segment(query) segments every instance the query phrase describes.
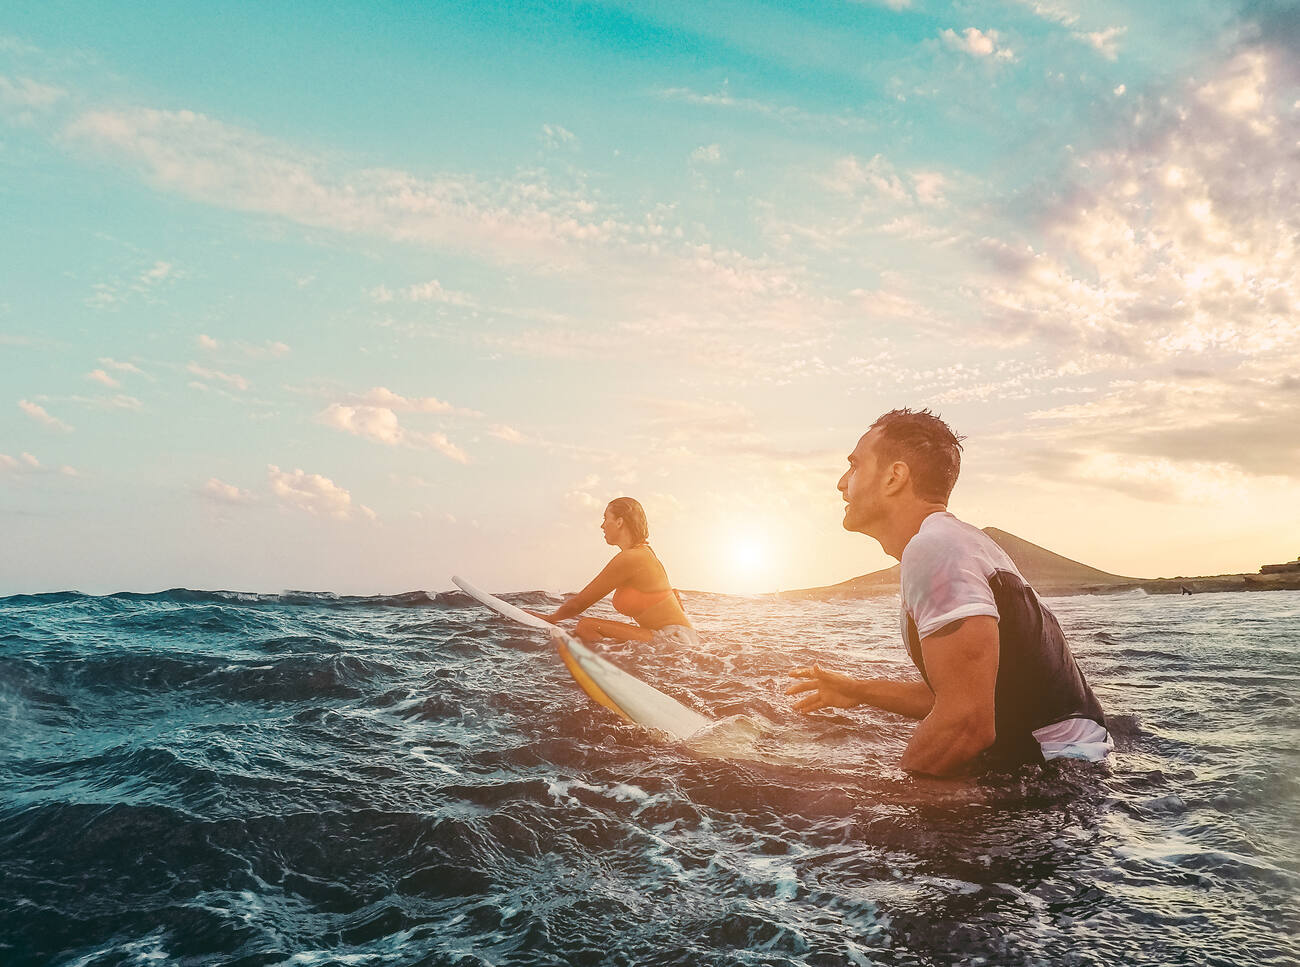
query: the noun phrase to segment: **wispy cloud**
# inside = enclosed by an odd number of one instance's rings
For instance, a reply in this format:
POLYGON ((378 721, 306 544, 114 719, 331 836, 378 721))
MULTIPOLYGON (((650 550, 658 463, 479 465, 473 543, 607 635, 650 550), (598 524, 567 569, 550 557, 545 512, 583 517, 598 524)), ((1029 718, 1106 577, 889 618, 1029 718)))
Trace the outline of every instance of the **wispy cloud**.
POLYGON ((121 384, 107 373, 104 369, 96 369, 86 374, 86 378, 98 382, 107 387, 115 389, 120 388, 121 384))
POLYGON ((723 153, 720 145, 716 143, 706 145, 702 145, 691 152, 690 159, 693 161, 704 164, 719 164, 723 159, 723 153))
POLYGON ((779 105, 753 98, 733 96, 728 85, 724 84, 717 93, 701 93, 686 87, 673 87, 660 89, 654 92, 659 98, 705 107, 740 111, 758 115, 787 124, 840 129, 865 129, 869 126, 863 119, 845 114, 821 114, 810 112, 792 105, 779 105))
POLYGON ((97 283, 92 286, 93 294, 86 299, 84 303, 93 308, 109 309, 119 307, 134 296, 148 296, 167 279, 175 277, 176 273, 172 264, 164 261, 157 261, 151 266, 143 270, 133 278, 128 280, 97 283))
POLYGON ((16 458, 0 452, 0 478, 7 476, 17 476, 56 473, 60 475, 74 477, 79 475, 76 469, 69 465, 63 465, 57 468, 47 467, 29 452, 23 452, 16 458))
POLYGON ((102 366, 115 371, 136 375, 145 375, 141 369, 132 363, 119 361, 109 357, 102 357, 98 360, 102 366))
POLYGON ((197 336, 197 343, 200 349, 213 353, 227 351, 252 360, 278 358, 289 354, 291 350, 285 342, 268 340, 259 344, 252 344, 238 340, 225 343, 205 333, 197 336))
POLYGON ((115 393, 110 395, 92 396, 86 396, 74 394, 68 395, 58 395, 40 394, 35 398, 42 403, 71 404, 99 409, 114 410, 139 410, 143 409, 143 403, 136 397, 122 393, 115 393))
POLYGON ((368 404, 388 407, 396 411, 449 414, 481 418, 483 414, 475 410, 456 406, 448 402, 432 396, 420 397, 405 397, 385 387, 373 387, 358 398, 368 404))
POLYGON ((249 382, 242 376, 204 367, 195 362, 190 362, 186 367, 186 371, 197 377, 206 383, 219 382, 238 390, 246 392, 249 388, 249 382))
POLYGON ((45 426, 64 432, 71 432, 74 428, 65 422, 51 415, 40 405, 24 399, 17 402, 18 407, 30 417, 45 426))
POLYGON ((1205 369, 1177 369, 1156 378, 1113 379, 1096 388, 1089 399, 1030 410, 1005 439, 1006 458, 1029 476, 1054 487, 1084 485, 1148 501, 1229 506, 1300 487, 1300 436, 1293 431, 1300 422, 1300 380, 1294 376, 1289 358, 1261 359, 1219 374, 1205 369))
POLYGON ((1053 0, 1049 2, 1042 0, 1021 0, 1022 4, 1029 7, 1036 15, 1046 20, 1067 26, 1071 26, 1077 23, 1080 16, 1072 6, 1062 0, 1053 0))
POLYGON ((543 139, 547 146, 553 148, 576 145, 578 140, 575 134, 562 126, 550 124, 542 124, 542 131, 543 139))
POLYGON ((67 96, 66 90, 25 77, 10 77, 0 76, 0 105, 11 109, 30 110, 46 110, 67 96))
POLYGON ((304 225, 474 251, 497 259, 552 262, 562 258, 566 250, 609 240, 624 231, 616 219, 598 213, 589 199, 538 181, 539 174, 513 181, 486 182, 470 176, 423 178, 393 169, 370 169, 340 173, 331 171, 323 160, 265 136, 191 111, 132 110, 92 110, 77 117, 63 132, 68 142, 135 167, 157 188, 220 207, 282 217, 304 225))
POLYGON ((438 280, 430 280, 423 283, 417 283, 394 291, 383 285, 378 286, 370 291, 370 297, 379 303, 389 303, 399 299, 413 303, 430 302, 467 307, 476 307, 479 303, 469 294, 444 288, 438 280))

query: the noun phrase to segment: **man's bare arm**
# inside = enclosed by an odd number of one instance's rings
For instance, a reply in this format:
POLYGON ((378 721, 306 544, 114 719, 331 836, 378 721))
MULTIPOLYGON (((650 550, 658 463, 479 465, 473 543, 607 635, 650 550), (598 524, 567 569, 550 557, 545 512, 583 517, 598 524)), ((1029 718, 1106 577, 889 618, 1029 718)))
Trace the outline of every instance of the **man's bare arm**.
POLYGON ((900 763, 905 770, 941 776, 958 772, 996 739, 995 692, 999 659, 998 622, 992 616, 974 616, 921 640, 921 644, 927 675, 933 689, 933 707, 916 729, 900 763))
POLYGON ((884 679, 860 679, 814 666, 794 669, 789 673, 799 681, 789 687, 785 694, 810 693, 793 705, 796 711, 806 712, 833 707, 850 708, 865 705, 917 719, 925 717, 931 709, 935 697, 923 681, 896 681, 884 679))

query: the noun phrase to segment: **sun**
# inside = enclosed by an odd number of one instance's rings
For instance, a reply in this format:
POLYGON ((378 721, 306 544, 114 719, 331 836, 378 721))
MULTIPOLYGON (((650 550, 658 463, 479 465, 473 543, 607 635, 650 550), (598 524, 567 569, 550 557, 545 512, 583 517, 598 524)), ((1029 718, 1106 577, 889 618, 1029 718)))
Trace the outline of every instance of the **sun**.
POLYGON ((730 548, 730 556, 733 566, 740 570, 750 573, 764 569, 769 564, 770 558, 766 543, 761 537, 754 535, 746 535, 735 538, 730 548))

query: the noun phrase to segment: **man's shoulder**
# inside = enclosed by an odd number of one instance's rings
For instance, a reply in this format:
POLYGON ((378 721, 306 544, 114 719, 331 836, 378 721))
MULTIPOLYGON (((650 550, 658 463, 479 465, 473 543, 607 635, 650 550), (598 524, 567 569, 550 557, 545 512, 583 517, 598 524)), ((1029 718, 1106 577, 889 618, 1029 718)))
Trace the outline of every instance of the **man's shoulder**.
POLYGON ((980 548, 989 539, 978 529, 958 519, 949 512, 934 513, 926 518, 918 531, 905 546, 901 561, 906 562, 909 558, 922 559, 937 555, 946 556, 980 548))
POLYGON ((966 569, 987 573, 1006 568, 1015 569, 999 546, 981 530, 956 518, 949 513, 931 515, 905 547, 900 562, 904 573, 932 572, 937 570, 966 569))

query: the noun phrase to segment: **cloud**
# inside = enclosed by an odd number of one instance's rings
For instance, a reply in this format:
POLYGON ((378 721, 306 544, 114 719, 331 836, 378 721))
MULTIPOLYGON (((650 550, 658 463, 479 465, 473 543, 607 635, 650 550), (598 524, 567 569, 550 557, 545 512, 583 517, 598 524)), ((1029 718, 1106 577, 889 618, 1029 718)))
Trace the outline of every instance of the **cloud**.
POLYGON ((999 32, 991 29, 986 32, 974 27, 968 27, 959 35, 951 29, 946 29, 940 32, 940 37, 945 44, 952 49, 957 50, 978 58, 992 57, 997 60, 1012 60, 1016 57, 1010 48, 1001 45, 999 32))
POLYGON ((1117 144, 1082 156, 1057 193, 1036 207, 1032 198, 1016 203, 1034 229, 1035 240, 982 242, 991 273, 971 287, 985 305, 984 334, 996 340, 1043 338, 1077 355, 1080 349, 1111 361, 1146 362, 1190 356, 1293 355, 1300 349, 1300 261, 1297 257, 1300 215, 1292 186, 1300 182, 1300 112, 1295 111, 1297 88, 1284 51, 1264 43, 1244 48, 1218 65, 1209 78, 1190 80, 1174 97, 1134 98, 1131 117, 1117 144))
POLYGON ((1110 27, 1100 31, 1090 32, 1079 32, 1075 35, 1098 51, 1105 59, 1113 61, 1117 59, 1118 49, 1118 40, 1126 31, 1126 27, 1110 27))
POLYGON ((283 342, 268 340, 261 344, 251 344, 239 341, 226 344, 206 334, 200 334, 197 338, 197 345, 206 352, 217 352, 227 345, 230 349, 249 359, 258 359, 276 358, 286 355, 291 351, 289 346, 283 342))
POLYGON ((188 372, 208 382, 219 381, 240 391, 247 391, 249 387, 248 381, 243 377, 237 374, 232 374, 203 367, 194 362, 190 362, 186 368, 188 372))
POLYGON ((321 422, 336 429, 392 446, 404 446, 435 449, 451 459, 461 463, 468 463, 468 456, 441 432, 422 433, 409 430, 403 427, 393 409, 387 407, 366 405, 352 406, 335 403, 329 406, 318 416, 321 422))
POLYGON ((764 444, 751 409, 735 401, 703 398, 689 399, 645 399, 637 401, 639 410, 646 413, 645 429, 656 445, 671 448, 694 448, 715 453, 720 450, 747 452, 764 444))
POLYGON ((0 476, 20 476, 56 473, 60 475, 74 477, 79 475, 76 469, 68 465, 63 465, 56 470, 45 466, 34 456, 27 452, 22 452, 18 458, 13 457, 7 454, 0 453, 0 476))
POLYGON ((111 395, 90 397, 78 395, 67 395, 53 396, 44 394, 38 395, 37 399, 43 403, 49 402, 64 403, 103 409, 118 409, 139 410, 143 408, 142 401, 128 394, 116 393, 111 395))
POLYGON ((285 342, 268 340, 260 344, 250 344, 236 341, 233 345, 236 350, 248 359, 258 359, 279 358, 289 354, 292 350, 285 342))
POLYGON ((67 96, 67 92, 60 88, 42 83, 26 77, 11 78, 0 76, 0 104, 15 108, 29 110, 33 109, 42 110, 49 108, 67 96))
POLYGON ((74 428, 70 425, 48 413, 42 406, 24 399, 18 402, 18 407, 25 413, 33 419, 48 427, 65 432, 71 432, 74 428))
POLYGON ((467 307, 476 307, 479 303, 469 294, 444 288, 438 280, 431 280, 427 282, 414 284, 396 292, 383 285, 378 286, 370 291, 371 298, 380 303, 390 303, 399 297, 411 303, 432 302, 467 307))
POLYGON ((298 468, 291 472, 283 471, 276 465, 268 465, 268 476, 272 493, 282 504, 317 515, 345 519, 351 517, 353 510, 351 493, 320 474, 308 474, 298 468))
POLYGON ((736 97, 731 94, 728 86, 725 82, 720 92, 710 94, 699 93, 689 88, 681 87, 662 88, 653 93, 660 98, 699 106, 742 111, 766 117, 786 124, 811 126, 836 129, 865 129, 869 126, 863 119, 843 114, 838 115, 818 114, 788 105, 778 105, 751 98, 736 97))
POLYGON ((543 182, 537 173, 512 181, 486 182, 467 175, 424 178, 393 169, 369 169, 344 173, 331 172, 323 160, 251 131, 194 112, 135 109, 88 111, 65 127, 66 141, 139 170, 154 187, 219 207, 285 218, 303 225, 469 251, 504 261, 557 262, 586 246, 618 238, 626 229, 615 220, 599 214, 590 199, 543 182))
POLYGON ((221 503, 234 504, 246 504, 252 502, 255 498, 251 492, 212 477, 203 485, 202 492, 205 497, 221 503))
POLYGON ((1300 481, 1300 387, 1285 372, 1285 364, 1253 364, 1228 376, 1205 372, 1188 372, 1155 379, 1114 381, 1093 400, 1029 412, 1028 421, 1017 434, 1040 473, 1053 478, 1073 479, 1157 500, 1163 495, 1194 501, 1229 499, 1233 488, 1259 477, 1282 477, 1300 481))
POLYGON ((6 454, 0 454, 0 468, 13 472, 22 470, 28 471, 40 469, 40 463, 34 456, 24 451, 20 458, 16 459, 6 454))
POLYGON ((452 414, 473 417, 483 417, 482 413, 475 410, 459 407, 432 396, 407 398, 384 387, 374 387, 359 398, 362 402, 374 405, 385 406, 397 411, 452 414))
POLYGON ((1064 2, 1043 2, 1043 0, 1020 0, 1023 4, 1027 6, 1038 16, 1046 20, 1067 26, 1071 26, 1078 22, 1079 14, 1064 2))
POLYGON ((128 362, 121 362, 108 357, 102 357, 98 360, 103 366, 116 371, 138 375, 144 375, 143 371, 133 364, 128 362))
POLYGON ((93 308, 107 309, 119 307, 135 296, 147 297, 165 280, 176 277, 176 273, 172 264, 164 261, 156 261, 153 265, 143 270, 133 279, 125 281, 120 280, 93 284, 94 294, 85 300, 85 304, 93 308))
MULTIPOLYGON (((125 109, 84 111, 63 129, 63 144, 92 158, 116 160, 160 191, 233 210, 286 219, 296 224, 438 247, 509 264, 531 264, 543 272, 581 267, 601 283, 594 295, 612 333, 558 333, 550 325, 515 335, 480 329, 471 338, 527 354, 582 353, 584 344, 606 342, 619 348, 641 341, 646 330, 661 331, 653 349, 669 359, 726 350, 738 331, 804 329, 820 324, 824 300, 804 294, 794 279, 805 269, 686 242, 673 205, 630 219, 586 190, 577 172, 575 189, 559 185, 537 170, 511 178, 486 180, 454 173, 425 177, 394 169, 352 169, 252 131, 192 112, 125 109)), ((405 290, 375 289, 374 298, 425 300, 436 304, 481 308, 473 297, 438 284, 421 283, 405 290)), ((725 107, 756 108, 725 93, 701 99, 725 107)), ((116 306, 122 293, 109 285, 94 297, 102 307, 116 306)), ((807 121, 799 113, 757 105, 784 119, 807 121)), ((217 388, 201 378, 192 385, 205 391, 217 388)), ((748 357, 766 350, 756 345, 746 350, 748 357)))
POLYGON ((720 163, 723 158, 722 150, 719 144, 714 143, 696 148, 690 155, 691 160, 698 162, 709 164, 713 164, 720 163))
POLYGON ((835 161, 830 172, 822 177, 821 181, 829 189, 840 194, 863 196, 868 195, 895 202, 909 201, 915 194, 905 175, 899 171, 881 155, 877 154, 869 159, 862 159, 853 155, 844 156, 835 161))
POLYGON ((107 373, 104 369, 96 369, 86 374, 87 378, 100 383, 112 389, 120 388, 121 384, 107 373))
POLYGON ((335 403, 320 414, 321 421, 328 426, 390 445, 398 445, 406 441, 407 435, 401 426, 395 412, 388 408, 369 406, 346 406, 335 403))
POLYGON ((568 491, 565 495, 565 500, 570 504, 580 509, 587 510, 592 510, 602 508, 606 505, 601 500, 589 493, 583 490, 568 491))
POLYGON ((543 124, 542 129, 543 138, 547 146, 551 148, 576 145, 578 139, 574 133, 559 125, 543 124))
POLYGON ((523 443, 526 439, 522 433, 512 427, 502 424, 494 424, 488 428, 488 433, 494 437, 510 443, 523 443))

